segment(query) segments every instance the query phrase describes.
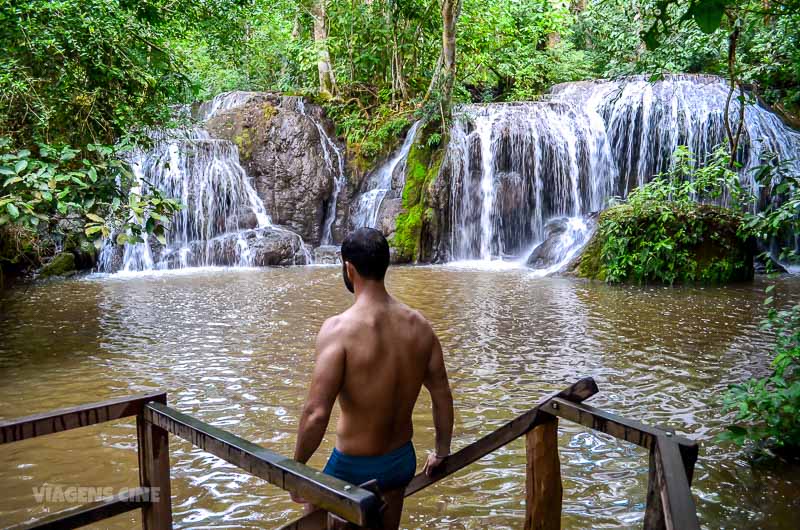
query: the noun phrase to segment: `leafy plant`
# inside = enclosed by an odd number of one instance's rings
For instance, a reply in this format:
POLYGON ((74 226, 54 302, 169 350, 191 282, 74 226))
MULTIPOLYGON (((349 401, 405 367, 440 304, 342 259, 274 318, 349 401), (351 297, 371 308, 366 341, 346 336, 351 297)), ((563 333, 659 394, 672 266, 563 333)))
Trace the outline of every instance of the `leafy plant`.
MULTIPOLYGON (((780 311, 775 306, 774 294, 775 284, 766 288, 767 297, 764 303, 769 307, 766 319, 762 323, 763 332, 775 334, 774 358, 770 366, 771 372, 765 377, 751 379, 741 384, 731 386, 722 401, 725 412, 735 412, 735 423, 717 437, 719 441, 729 440, 742 445, 751 441, 758 452, 766 452, 771 449, 800 448, 800 304, 780 311)), ((760 212, 748 215, 743 231, 761 240, 765 245, 776 244, 780 249, 779 258, 789 261, 796 258, 792 241, 800 226, 800 176, 786 171, 787 165, 766 161, 759 169, 757 180, 771 191, 768 203, 760 212)), ((766 263, 772 263, 769 256, 764 256, 766 263)))
POLYGON ((599 250, 604 279, 611 283, 630 281, 641 284, 654 281, 669 284, 680 282, 722 283, 749 275, 748 253, 743 250, 743 237, 739 229, 743 219, 740 213, 745 195, 738 182, 738 176, 729 166, 729 158, 725 150, 715 150, 707 163, 698 165, 685 147, 679 147, 674 156, 674 164, 669 172, 632 191, 626 201, 616 205, 601 214, 598 228, 602 244, 599 250), (717 203, 731 204, 735 209, 720 207, 717 203))
POLYGON ((723 401, 724 412, 735 412, 735 423, 717 437, 721 441, 730 440, 742 445, 748 440, 755 442, 758 449, 763 451, 769 448, 800 448, 800 304, 785 310, 776 310, 771 294, 775 285, 768 287, 769 296, 765 302, 770 308, 761 328, 766 333, 774 333, 776 337, 774 351, 775 357, 771 364, 771 373, 765 377, 749 380, 741 384, 731 386, 723 401))
POLYGON ((13 224, 32 230, 36 230, 49 237, 80 231, 94 241, 118 232, 120 242, 141 242, 143 232, 152 233, 163 241, 170 215, 180 208, 179 202, 165 197, 158 191, 145 195, 129 192, 133 178, 127 163, 121 157, 131 146, 109 146, 90 144, 85 153, 70 147, 38 144, 36 155, 27 149, 12 150, 8 139, 0 138, 0 225, 13 224))

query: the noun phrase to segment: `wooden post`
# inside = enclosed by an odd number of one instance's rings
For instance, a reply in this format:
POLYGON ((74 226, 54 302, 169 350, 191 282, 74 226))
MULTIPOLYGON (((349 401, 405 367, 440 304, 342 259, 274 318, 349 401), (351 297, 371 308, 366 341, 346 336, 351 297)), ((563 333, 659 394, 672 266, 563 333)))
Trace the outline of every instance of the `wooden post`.
POLYGON ((150 502, 145 504, 142 509, 143 529, 148 530, 166 530, 172 528, 169 452, 168 437, 168 432, 146 420, 143 413, 138 413, 137 418, 137 428, 140 486, 152 489, 150 502))
POLYGON ((653 443, 650 447, 649 454, 649 468, 645 515, 643 526, 644 530, 664 530, 666 525, 660 493, 661 489, 658 476, 656 464, 657 454, 657 443, 653 443))
POLYGON ((560 529, 562 503, 562 486, 557 438, 558 432, 558 418, 546 414, 547 417, 526 434, 526 455, 527 459, 526 480, 526 507, 525 530, 556 530, 560 529))
POLYGON ((688 483, 691 487, 694 472, 694 468, 698 457, 699 447, 697 444, 691 445, 684 445, 682 443, 679 447, 680 453, 683 463, 688 483))

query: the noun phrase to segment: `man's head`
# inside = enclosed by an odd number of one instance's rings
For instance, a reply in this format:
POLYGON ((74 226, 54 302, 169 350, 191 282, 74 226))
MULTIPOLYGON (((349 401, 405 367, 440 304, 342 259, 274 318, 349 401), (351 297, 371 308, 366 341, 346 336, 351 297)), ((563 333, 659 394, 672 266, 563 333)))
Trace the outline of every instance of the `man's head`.
POLYGON ((374 228, 360 228, 347 235, 342 244, 341 248, 344 282, 350 292, 354 292, 353 279, 357 276, 364 280, 378 281, 382 282, 389 264, 390 256, 389 245, 382 233, 374 228))

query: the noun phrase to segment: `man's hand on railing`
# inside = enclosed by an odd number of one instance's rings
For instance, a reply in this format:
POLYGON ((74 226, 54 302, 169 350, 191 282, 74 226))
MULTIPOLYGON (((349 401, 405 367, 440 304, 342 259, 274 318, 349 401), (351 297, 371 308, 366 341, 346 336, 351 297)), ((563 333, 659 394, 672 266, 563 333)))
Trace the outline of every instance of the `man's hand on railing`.
POLYGON ((447 455, 438 455, 434 452, 429 454, 425 464, 423 468, 423 472, 430 477, 435 471, 443 462, 447 455))
POLYGON ((304 499, 295 493, 291 492, 293 493, 290 493, 291 499, 293 502, 301 504, 308 504, 308 501, 304 499))

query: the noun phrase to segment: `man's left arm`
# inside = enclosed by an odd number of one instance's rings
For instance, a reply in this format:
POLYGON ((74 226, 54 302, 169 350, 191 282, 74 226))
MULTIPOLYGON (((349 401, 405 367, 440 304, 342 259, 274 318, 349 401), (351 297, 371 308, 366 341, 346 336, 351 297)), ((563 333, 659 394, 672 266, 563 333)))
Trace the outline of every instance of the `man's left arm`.
POLYGON ((294 459, 302 463, 306 463, 319 446, 325 434, 333 406, 340 390, 344 378, 345 358, 345 351, 340 342, 335 319, 329 319, 322 327, 317 338, 315 363, 308 397, 300 419, 295 450, 294 459))

